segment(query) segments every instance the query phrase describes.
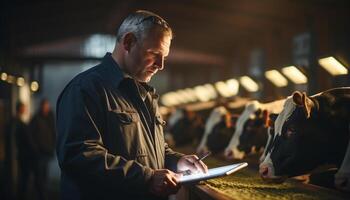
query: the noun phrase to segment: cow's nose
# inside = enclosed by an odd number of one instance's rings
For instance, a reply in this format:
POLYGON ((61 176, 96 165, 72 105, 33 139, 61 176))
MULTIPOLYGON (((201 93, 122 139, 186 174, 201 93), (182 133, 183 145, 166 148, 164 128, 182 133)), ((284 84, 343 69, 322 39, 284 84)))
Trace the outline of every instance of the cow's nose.
POLYGON ((261 168, 260 166, 259 172, 262 177, 267 177, 268 173, 268 171, 269 171, 267 166, 262 166, 261 168))

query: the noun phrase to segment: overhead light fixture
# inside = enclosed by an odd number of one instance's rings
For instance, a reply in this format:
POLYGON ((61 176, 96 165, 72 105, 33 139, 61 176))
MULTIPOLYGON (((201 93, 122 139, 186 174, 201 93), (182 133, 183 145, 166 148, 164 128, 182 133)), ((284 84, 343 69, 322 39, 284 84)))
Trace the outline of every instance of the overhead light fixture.
POLYGON ((194 89, 196 95, 199 101, 204 102, 208 101, 217 97, 217 94, 214 87, 210 84, 206 84, 204 85, 196 86, 194 89))
POLYGON ((206 88, 207 92, 208 96, 209 94, 210 99, 214 99, 217 98, 217 93, 213 85, 208 83, 209 84, 205 84, 204 87, 206 88))
POLYGON ((215 82, 215 87, 221 96, 225 97, 229 97, 229 91, 225 82, 221 81, 216 83, 215 82))
POLYGON ((307 78, 299 69, 294 66, 290 66, 282 68, 282 73, 294 83, 297 84, 304 84, 308 82, 307 78))
POLYGON ((237 95, 239 91, 239 82, 235 79, 230 79, 226 81, 226 84, 228 88, 231 92, 231 96, 237 95))
POLYGON ((17 77, 17 85, 21 87, 24 86, 25 81, 23 77, 19 77, 18 79, 17 77))
POLYGON ((243 76, 240 78, 240 82, 245 89, 250 92, 254 92, 258 91, 259 87, 257 83, 252 79, 248 76, 243 76))
POLYGON ((175 93, 176 92, 169 92, 167 93, 163 95, 162 94, 161 100, 162 104, 166 106, 172 106, 180 104, 179 100, 178 102, 178 98, 175 93))
POLYGON ((284 87, 288 85, 288 81, 287 80, 281 73, 276 70, 270 70, 265 72, 265 77, 275 85, 275 86, 280 87, 284 87))
POLYGON ((30 87, 30 89, 34 92, 38 91, 39 87, 39 85, 37 81, 32 81, 30 87))
POLYGON ((319 59, 318 62, 322 67, 332 75, 335 76, 339 75, 343 75, 348 74, 348 69, 343 65, 336 59, 333 57, 327 57, 325 58, 319 59))
POLYGON ((185 89, 182 89, 177 91, 177 93, 181 96, 181 100, 182 99, 187 102, 184 103, 193 102, 197 100, 197 98, 193 90, 189 88, 185 89))
POLYGON ((215 82, 215 87, 221 96, 226 97, 230 97, 236 95, 238 92, 239 84, 237 80, 235 79, 231 79, 224 82, 225 81, 220 81, 216 83, 215 82))

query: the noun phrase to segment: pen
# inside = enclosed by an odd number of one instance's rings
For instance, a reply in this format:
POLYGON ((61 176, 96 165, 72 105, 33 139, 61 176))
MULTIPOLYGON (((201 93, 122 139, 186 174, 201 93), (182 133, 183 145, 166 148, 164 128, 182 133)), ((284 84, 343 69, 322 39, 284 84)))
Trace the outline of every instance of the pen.
MULTIPOLYGON (((202 161, 203 160, 211 154, 211 152, 209 151, 204 154, 204 155, 197 159, 197 161, 202 161)), ((191 173, 191 171, 189 170, 187 170, 183 172, 183 175, 190 175, 191 173)))
POLYGON ((198 161, 202 161, 203 160, 211 154, 211 152, 209 151, 207 152, 201 157, 196 160, 198 161))

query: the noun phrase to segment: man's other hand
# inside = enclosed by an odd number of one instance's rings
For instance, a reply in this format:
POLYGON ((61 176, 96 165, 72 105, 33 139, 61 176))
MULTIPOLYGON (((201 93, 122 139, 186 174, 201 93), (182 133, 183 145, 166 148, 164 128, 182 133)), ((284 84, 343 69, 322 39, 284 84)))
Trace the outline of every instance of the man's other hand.
POLYGON ((151 180, 151 184, 150 189, 152 193, 157 195, 159 196, 163 196, 165 197, 171 194, 176 194, 180 188, 181 187, 178 183, 178 179, 179 179, 181 175, 175 173, 169 170, 165 169, 161 169, 157 170, 154 170, 154 173, 151 180))

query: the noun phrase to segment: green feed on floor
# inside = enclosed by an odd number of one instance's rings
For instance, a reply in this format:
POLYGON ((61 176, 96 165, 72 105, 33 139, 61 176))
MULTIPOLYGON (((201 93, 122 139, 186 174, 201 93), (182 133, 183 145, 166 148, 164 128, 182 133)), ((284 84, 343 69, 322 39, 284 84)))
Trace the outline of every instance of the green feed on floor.
MULTIPOLYGON (((268 183, 264 182, 260 177, 257 171, 247 168, 245 168, 237 172, 225 177, 221 178, 212 179, 205 182, 207 186, 221 193, 234 199, 241 200, 252 200, 256 199, 273 200, 295 199, 302 200, 320 200, 349 199, 342 196, 339 196, 333 192, 329 190, 321 190, 317 189, 303 188, 303 183, 297 183, 293 181, 288 181, 282 184, 278 184, 268 183)), ((211 167, 215 167, 220 165, 221 161, 215 160, 214 158, 206 160, 206 164, 211 167)))

